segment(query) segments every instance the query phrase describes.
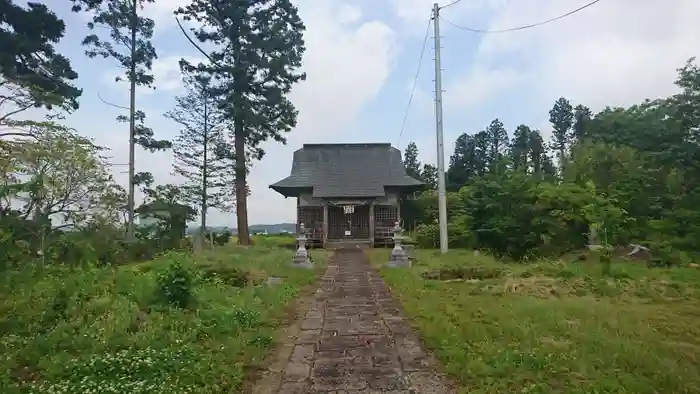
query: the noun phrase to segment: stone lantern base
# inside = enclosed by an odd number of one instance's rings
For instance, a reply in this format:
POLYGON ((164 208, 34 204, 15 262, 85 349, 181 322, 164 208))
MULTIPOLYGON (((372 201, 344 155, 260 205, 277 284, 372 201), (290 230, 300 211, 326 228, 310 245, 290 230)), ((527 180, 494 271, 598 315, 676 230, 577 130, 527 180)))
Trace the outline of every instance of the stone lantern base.
POLYGON ((304 248, 305 249, 300 248, 296 252, 292 262, 292 266, 299 268, 313 269, 313 265, 309 258, 308 251, 304 248))
POLYGON ((401 247, 397 248, 395 247, 392 251, 391 255, 390 260, 386 265, 388 267, 410 267, 410 261, 405 251, 401 247))

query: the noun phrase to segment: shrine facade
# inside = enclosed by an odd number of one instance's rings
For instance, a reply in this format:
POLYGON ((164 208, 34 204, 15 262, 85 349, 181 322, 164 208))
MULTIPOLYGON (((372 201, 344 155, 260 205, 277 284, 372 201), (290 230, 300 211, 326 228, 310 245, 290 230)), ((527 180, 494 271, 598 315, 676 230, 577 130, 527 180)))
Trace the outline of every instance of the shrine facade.
POLYGON ((326 247, 337 242, 363 243, 371 246, 392 243, 394 223, 401 220, 400 203, 402 196, 420 190, 424 183, 407 175, 399 150, 386 143, 354 144, 306 144, 294 153, 291 175, 269 186, 283 196, 297 198, 297 231, 300 223, 304 223, 309 245, 326 247))

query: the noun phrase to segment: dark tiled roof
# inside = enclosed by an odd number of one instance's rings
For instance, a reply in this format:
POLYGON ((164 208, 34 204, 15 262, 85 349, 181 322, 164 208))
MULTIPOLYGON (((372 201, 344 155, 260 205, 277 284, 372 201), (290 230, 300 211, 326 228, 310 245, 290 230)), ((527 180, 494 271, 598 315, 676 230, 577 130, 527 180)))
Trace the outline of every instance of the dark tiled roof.
POLYGON ((290 176, 269 187, 285 195, 289 189, 313 188, 313 197, 319 198, 342 197, 370 197, 385 196, 385 186, 406 187, 420 187, 424 183, 406 175, 400 151, 388 144, 305 144, 302 149, 295 151, 290 176))

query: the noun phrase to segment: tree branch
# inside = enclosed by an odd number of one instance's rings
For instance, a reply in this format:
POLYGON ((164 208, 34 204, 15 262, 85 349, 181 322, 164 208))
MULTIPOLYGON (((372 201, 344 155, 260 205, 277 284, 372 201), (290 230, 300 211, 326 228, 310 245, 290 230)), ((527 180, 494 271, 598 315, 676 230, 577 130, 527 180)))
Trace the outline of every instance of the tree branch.
POLYGON ((216 66, 221 67, 216 61, 197 44, 188 34, 182 25, 178 17, 176 16, 175 15, 175 19, 178 26, 182 33, 185 37, 190 43, 193 46, 202 54, 213 64, 216 66))
POLYGON ((107 101, 103 98, 102 97, 98 91, 97 95, 99 100, 103 102, 103 103, 113 107, 125 110, 130 110, 130 108, 125 106, 118 105, 107 101))

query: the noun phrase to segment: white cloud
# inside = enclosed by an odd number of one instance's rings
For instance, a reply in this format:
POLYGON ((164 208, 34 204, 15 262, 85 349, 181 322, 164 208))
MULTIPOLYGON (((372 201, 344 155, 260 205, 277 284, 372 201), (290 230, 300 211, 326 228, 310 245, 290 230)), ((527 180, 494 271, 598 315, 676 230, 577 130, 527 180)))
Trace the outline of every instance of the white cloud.
POLYGON ((175 17, 173 13, 176 9, 190 4, 192 0, 171 0, 163 1, 157 1, 147 4, 144 10, 144 15, 152 19, 153 19, 156 25, 156 33, 162 32, 175 25, 176 25, 175 17))
MULTIPOLYGON (((413 24, 417 22, 426 21, 431 17, 434 3, 438 3, 440 7, 444 7, 454 2, 454 0, 391 0, 391 5, 393 6, 395 14, 403 21, 408 24, 413 24)), ((445 8, 441 12, 449 12, 453 17, 461 19, 469 18, 478 13, 486 12, 494 8, 499 7, 508 2, 508 0, 465 0, 445 8)))
POLYGON ((488 101, 497 97, 518 84, 525 81, 525 76, 518 71, 512 68, 488 68, 480 65, 476 65, 465 74, 449 83, 448 88, 443 95, 443 101, 446 109, 451 108, 473 109, 475 107, 486 104, 488 101))
MULTIPOLYGON (((700 45, 700 26, 697 22, 700 11, 700 2, 693 0, 679 0, 671 2, 659 0, 616 0, 604 1, 565 19, 536 28, 510 33, 484 35, 477 50, 475 67, 492 76, 483 80, 469 77, 470 70, 455 86, 468 82, 472 89, 464 89, 465 100, 469 102, 479 101, 473 87, 482 94, 511 86, 518 73, 527 83, 523 88, 532 92, 533 99, 541 101, 545 112, 557 96, 564 96, 577 103, 583 103, 597 110, 606 105, 629 105, 645 99, 668 95, 674 91, 673 81, 678 67, 688 58, 696 53, 700 45), (499 75, 492 72, 507 63, 513 64, 511 72, 499 75)), ((506 28, 544 20, 582 6, 582 0, 522 0, 509 2, 498 7, 488 26, 492 29, 506 28)), ((444 35, 473 34, 446 26, 444 35)))
POLYGON ((295 199, 285 199, 267 186, 288 175, 291 168, 292 153, 304 143, 317 142, 343 142, 353 138, 347 134, 363 106, 376 97, 391 71, 396 53, 394 31, 384 23, 377 21, 359 21, 361 13, 359 8, 340 1, 320 1, 302 0, 297 2, 301 16, 307 28, 305 36, 307 50, 305 54, 303 68, 308 78, 293 89, 290 98, 299 110, 298 126, 289 136, 288 146, 271 143, 265 145, 267 156, 253 168, 250 178, 252 195, 249 199, 249 221, 255 222, 295 221, 295 199))
MULTIPOLYGON (((170 56, 160 57, 154 60, 152 68, 152 73, 155 79, 155 89, 141 86, 137 87, 137 96, 144 96, 152 94, 156 91, 176 94, 180 91, 183 85, 182 76, 179 65, 179 60, 184 59, 192 64, 196 64, 203 61, 203 57, 189 56, 182 56, 168 55, 170 56)), ((124 73, 119 69, 111 69, 103 74, 102 82, 125 95, 128 88, 124 73), (119 81, 115 80, 118 76, 119 81)))

